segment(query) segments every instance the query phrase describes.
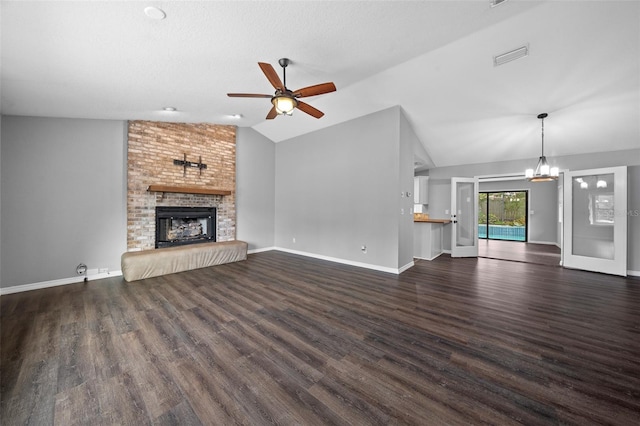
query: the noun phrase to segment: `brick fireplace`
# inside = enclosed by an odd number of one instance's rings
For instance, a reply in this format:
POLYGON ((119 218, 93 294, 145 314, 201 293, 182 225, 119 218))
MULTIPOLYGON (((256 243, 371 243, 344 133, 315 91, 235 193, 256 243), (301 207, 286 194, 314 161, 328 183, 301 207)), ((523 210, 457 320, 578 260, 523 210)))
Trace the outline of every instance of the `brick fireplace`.
POLYGON ((141 121, 129 121, 128 126, 128 152, 127 165, 128 169, 127 206, 127 247, 128 251, 153 249, 156 244, 156 207, 214 207, 217 215, 216 241, 234 240, 236 231, 235 188, 235 140, 236 130, 235 126, 216 125, 203 123, 176 123, 141 121), (231 195, 215 195, 183 192, 164 192, 148 191, 149 185, 161 185, 180 188, 211 189, 222 189, 231 195), (175 164, 174 160, 185 160, 191 163, 189 167, 175 164), (197 166, 203 163, 207 168, 197 166))

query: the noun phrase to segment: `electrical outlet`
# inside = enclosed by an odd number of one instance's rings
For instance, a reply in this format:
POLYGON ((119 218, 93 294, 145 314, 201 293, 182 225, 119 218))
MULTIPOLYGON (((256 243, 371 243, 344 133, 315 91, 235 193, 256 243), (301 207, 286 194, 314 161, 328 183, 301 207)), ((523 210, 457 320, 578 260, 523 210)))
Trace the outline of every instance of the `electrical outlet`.
POLYGON ((292 239, 293 244, 294 243, 296 243, 296 239, 294 236, 292 239))
POLYGON ((366 245, 362 245, 361 247, 361 251, 366 254, 367 253, 367 249, 366 245))

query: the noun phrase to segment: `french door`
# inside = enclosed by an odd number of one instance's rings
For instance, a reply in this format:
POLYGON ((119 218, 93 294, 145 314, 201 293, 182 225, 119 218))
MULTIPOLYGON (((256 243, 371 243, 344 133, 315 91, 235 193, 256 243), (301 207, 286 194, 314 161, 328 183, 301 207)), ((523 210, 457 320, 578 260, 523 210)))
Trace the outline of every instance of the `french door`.
POLYGON ((478 257, 478 182, 477 178, 451 178, 451 219, 452 223, 451 242, 451 257, 478 257))
POLYGON ((627 269, 627 167, 616 167, 564 172, 564 238, 563 263, 565 267, 625 276, 627 269))

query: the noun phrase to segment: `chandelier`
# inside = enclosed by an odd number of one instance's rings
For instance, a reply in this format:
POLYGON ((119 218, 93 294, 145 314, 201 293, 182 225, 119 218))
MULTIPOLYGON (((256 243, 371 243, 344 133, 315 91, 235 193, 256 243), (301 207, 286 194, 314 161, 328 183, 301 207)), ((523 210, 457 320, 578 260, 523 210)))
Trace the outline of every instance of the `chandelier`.
POLYGON ((526 169, 525 173, 525 177, 528 181, 535 182, 544 182, 557 180, 559 175, 559 169, 556 167, 551 167, 548 162, 544 154, 544 119, 549 115, 546 113, 541 113, 536 118, 541 119, 542 127, 541 125, 542 131, 541 133, 542 137, 542 151, 535 169, 526 169))

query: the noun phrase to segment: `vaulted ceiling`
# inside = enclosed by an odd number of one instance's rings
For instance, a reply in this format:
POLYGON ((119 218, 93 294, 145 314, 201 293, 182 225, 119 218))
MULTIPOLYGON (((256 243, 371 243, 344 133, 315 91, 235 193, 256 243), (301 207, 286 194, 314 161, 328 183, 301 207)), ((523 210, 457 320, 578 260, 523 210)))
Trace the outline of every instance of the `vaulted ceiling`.
POLYGON ((135 119, 228 124, 252 127, 275 143, 400 104, 425 149, 423 162, 433 167, 538 157, 540 153, 540 122, 535 116, 545 111, 545 154, 552 156, 640 148, 640 1, 506 1, 493 8, 488 0, 465 1, 319 1, 103 2, 31 1, 1 2, 1 114, 12 115, 131 120, 135 119), (268 99, 227 98, 226 92, 274 93, 256 62, 270 62, 280 72, 277 60, 286 56, 293 62, 287 69, 287 86, 292 89, 332 80, 338 91, 304 100, 326 113, 319 121, 297 110, 293 115, 264 120, 271 106, 268 99), (493 56, 527 45, 529 56, 495 67, 493 56), (167 18, 156 21, 143 13, 146 6, 160 7, 167 18), (167 106, 178 108, 175 112, 162 111, 167 106))

